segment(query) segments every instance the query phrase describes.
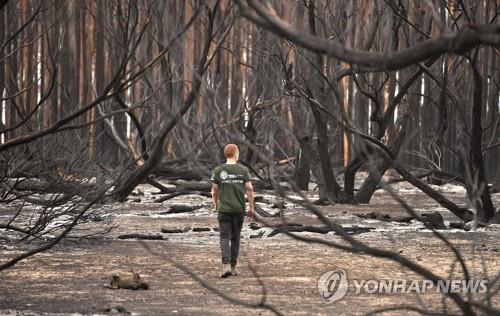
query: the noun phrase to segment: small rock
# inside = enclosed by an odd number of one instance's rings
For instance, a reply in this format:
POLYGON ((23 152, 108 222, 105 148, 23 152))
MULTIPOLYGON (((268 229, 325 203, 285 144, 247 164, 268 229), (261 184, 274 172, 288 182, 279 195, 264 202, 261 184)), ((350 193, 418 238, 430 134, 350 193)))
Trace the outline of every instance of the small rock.
POLYGON ((132 196, 144 196, 145 194, 139 189, 136 191, 131 192, 130 196, 131 195, 132 196))
POLYGON ((264 197, 262 196, 255 196, 254 198, 254 202, 260 202, 264 200, 264 197))
POLYGON ((285 207, 285 202, 280 201, 282 202, 277 202, 272 204, 271 207, 272 208, 284 209, 285 207))
POLYGON ((140 203, 141 201, 141 199, 139 198, 135 198, 137 199, 133 199, 132 202, 140 203))
POLYGON ((254 222, 252 222, 248 224, 249 228, 253 230, 257 230, 262 228, 261 226, 254 222))
POLYGON ((429 212, 425 213, 422 213, 421 216, 423 220, 424 225, 428 228, 440 229, 444 229, 447 227, 445 227, 442 215, 438 212, 429 212))
POLYGON ((472 221, 465 223, 464 228, 465 231, 469 231, 473 228, 474 222, 475 221, 472 221))
POLYGON ((130 315, 131 314, 125 307, 121 306, 116 306, 116 308, 117 312, 130 315))
POLYGON ((396 216, 392 217, 392 220, 396 222, 405 223, 410 223, 413 218, 412 216, 406 216, 402 215, 400 216, 396 216))

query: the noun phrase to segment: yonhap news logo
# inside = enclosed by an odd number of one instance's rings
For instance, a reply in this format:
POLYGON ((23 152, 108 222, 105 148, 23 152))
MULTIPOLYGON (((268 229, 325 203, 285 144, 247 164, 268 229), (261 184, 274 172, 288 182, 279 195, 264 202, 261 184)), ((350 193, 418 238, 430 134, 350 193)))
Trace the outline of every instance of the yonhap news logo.
MULTIPOLYGON (((399 279, 389 280, 360 280, 352 279, 352 288, 355 290, 350 293, 355 295, 364 294, 417 294, 434 293, 438 294, 453 293, 476 294, 486 293, 488 290, 488 279, 472 280, 473 279, 465 280, 456 279, 448 280, 438 280, 434 282, 431 280, 403 280, 399 279)), ((321 299, 324 303, 329 304, 342 299, 349 292, 349 282, 346 272, 341 269, 329 271, 322 274, 319 279, 317 285, 321 299)))
POLYGON ((329 271, 321 275, 318 281, 318 288, 321 298, 324 303, 332 303, 342 298, 346 295, 348 288, 348 283, 346 273, 343 269, 338 269, 334 271, 329 271))

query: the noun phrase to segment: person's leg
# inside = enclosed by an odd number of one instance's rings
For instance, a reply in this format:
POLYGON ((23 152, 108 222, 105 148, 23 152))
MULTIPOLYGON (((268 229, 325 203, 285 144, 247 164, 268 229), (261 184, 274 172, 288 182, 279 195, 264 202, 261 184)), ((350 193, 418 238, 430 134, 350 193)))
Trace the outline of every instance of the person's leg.
POLYGON ((228 214, 221 212, 218 215, 219 227, 220 243, 222 262, 224 266, 223 271, 221 277, 226 277, 230 275, 230 271, 228 267, 231 261, 231 253, 230 240, 232 236, 232 217, 228 214))
POLYGON ((235 267, 237 263, 238 254, 239 254, 240 241, 240 237, 243 223, 245 215, 243 211, 242 213, 236 213, 231 215, 233 215, 232 222, 232 226, 231 249, 231 265, 233 269, 232 270, 236 272, 235 267))

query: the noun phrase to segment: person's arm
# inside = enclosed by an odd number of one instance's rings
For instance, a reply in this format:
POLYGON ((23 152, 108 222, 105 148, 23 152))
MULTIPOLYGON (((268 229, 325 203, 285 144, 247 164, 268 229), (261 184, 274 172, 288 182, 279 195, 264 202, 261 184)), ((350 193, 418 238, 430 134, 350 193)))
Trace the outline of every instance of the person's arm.
POLYGON ((218 206, 219 188, 218 184, 213 183, 211 192, 212 196, 212 201, 216 211, 217 211, 218 206))
POLYGON ((245 182, 245 187, 247 196, 249 203, 249 210, 247 215, 248 217, 252 217, 254 214, 254 206, 255 208, 254 201, 254 193, 252 184, 249 180, 248 182, 245 182))

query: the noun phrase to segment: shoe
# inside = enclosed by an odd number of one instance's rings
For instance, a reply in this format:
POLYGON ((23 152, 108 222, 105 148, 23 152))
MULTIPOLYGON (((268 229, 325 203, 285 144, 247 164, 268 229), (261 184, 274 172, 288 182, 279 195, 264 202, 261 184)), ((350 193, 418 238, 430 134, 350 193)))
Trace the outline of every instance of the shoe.
POLYGON ((234 265, 231 265, 231 271, 232 275, 236 276, 237 274, 236 265, 232 266, 234 265))
POLYGON ((222 278, 226 278, 232 275, 231 267, 230 264, 225 264, 224 263, 222 272, 220 276, 222 278))

